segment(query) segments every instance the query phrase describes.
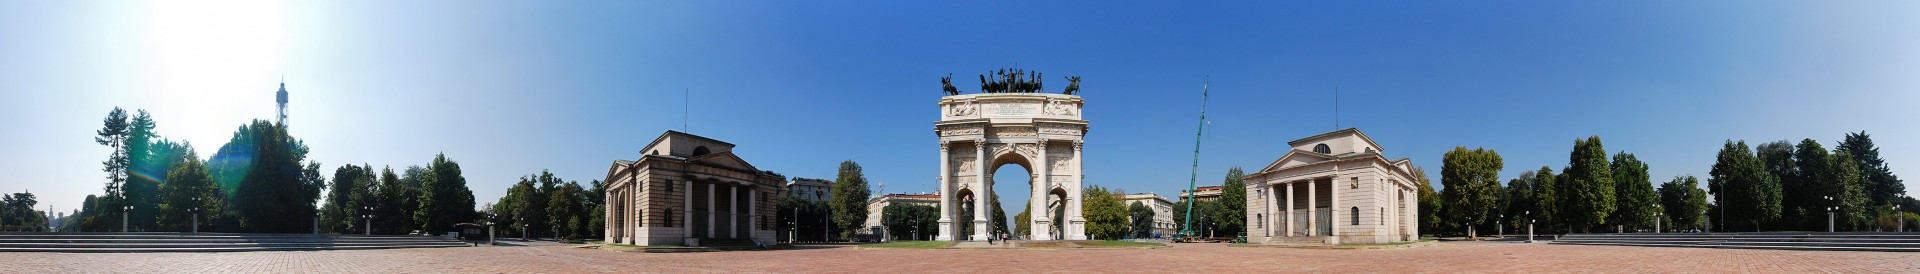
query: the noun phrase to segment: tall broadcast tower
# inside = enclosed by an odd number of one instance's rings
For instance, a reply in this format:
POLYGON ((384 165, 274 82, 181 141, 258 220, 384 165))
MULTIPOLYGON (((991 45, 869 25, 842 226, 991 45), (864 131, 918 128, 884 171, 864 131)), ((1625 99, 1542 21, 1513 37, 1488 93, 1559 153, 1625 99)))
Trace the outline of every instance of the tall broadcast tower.
POLYGON ((282 82, 278 91, 277 94, 278 123, 283 126, 286 124, 287 114, 288 93, 283 82, 282 82))

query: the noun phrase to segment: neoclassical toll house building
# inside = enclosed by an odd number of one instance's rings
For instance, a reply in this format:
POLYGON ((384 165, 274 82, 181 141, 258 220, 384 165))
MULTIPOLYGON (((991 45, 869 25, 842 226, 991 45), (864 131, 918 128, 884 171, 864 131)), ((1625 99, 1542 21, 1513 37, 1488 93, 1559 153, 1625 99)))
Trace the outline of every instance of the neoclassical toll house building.
POLYGON ((1356 128, 1349 128, 1290 141, 1291 151, 1260 170, 1244 177, 1247 196, 1247 219, 1248 241, 1256 243, 1384 243, 1413 241, 1417 239, 1417 190, 1410 162, 1407 158, 1390 159, 1383 156, 1384 149, 1356 128))
POLYGON ((635 161, 615 160, 606 176, 606 242, 639 245, 693 245, 771 243, 776 239, 771 215, 775 213, 774 196, 782 193, 783 176, 757 169, 733 153, 734 144, 677 131, 667 131, 642 149, 640 157, 635 161))

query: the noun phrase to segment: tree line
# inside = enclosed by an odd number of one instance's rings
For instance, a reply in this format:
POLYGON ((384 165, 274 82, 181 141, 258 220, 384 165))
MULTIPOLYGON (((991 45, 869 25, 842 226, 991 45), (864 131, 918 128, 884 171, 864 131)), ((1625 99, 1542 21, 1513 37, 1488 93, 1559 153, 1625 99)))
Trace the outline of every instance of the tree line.
POLYGON ((1480 235, 1489 229, 1502 228, 1515 234, 1532 222, 1542 233, 1651 231, 1659 224, 1662 230, 1718 231, 1750 231, 1777 230, 1824 231, 1828 209, 1834 212, 1838 231, 1867 231, 1890 230, 1896 226, 1897 214, 1910 214, 1893 210, 1895 204, 1911 210, 1918 203, 1905 195, 1901 181, 1890 171, 1866 132, 1850 133, 1831 151, 1809 138, 1796 144, 1780 141, 1749 148, 1745 141, 1727 141, 1718 154, 1704 191, 1697 177, 1682 174, 1655 186, 1648 173, 1648 165, 1624 150, 1608 156, 1599 136, 1576 140, 1567 165, 1557 172, 1549 166, 1525 171, 1502 187, 1497 177, 1504 164, 1495 150, 1458 147, 1444 154, 1441 178, 1444 189, 1435 194, 1422 168, 1413 170, 1420 186, 1421 229, 1435 234, 1480 235))
POLYGON ((332 183, 321 172, 321 164, 306 158, 309 148, 299 139, 289 135, 285 125, 258 119, 238 127, 228 142, 204 161, 188 142, 163 139, 156 130, 158 124, 145 109, 130 117, 123 108, 116 107, 108 113, 94 137, 96 143, 113 149, 101 170, 107 174, 102 194, 87 195, 81 208, 62 221, 61 231, 176 231, 280 233, 307 233, 322 225, 329 232, 344 233, 364 227, 355 217, 375 216, 376 231, 387 235, 416 231, 436 233, 451 229, 453 223, 473 220, 473 200, 457 163, 440 154, 426 167, 410 166, 404 175, 396 175, 389 166, 376 181, 370 165, 337 167, 332 183), (331 190, 325 209, 318 206, 323 190, 331 190))
POLYGON ((584 186, 578 182, 564 180, 543 169, 540 173, 523 176, 519 181, 508 189, 506 194, 496 202, 486 205, 484 214, 493 223, 504 228, 496 231, 501 236, 552 237, 558 239, 591 239, 604 237, 605 228, 605 187, 603 181, 593 180, 584 186))

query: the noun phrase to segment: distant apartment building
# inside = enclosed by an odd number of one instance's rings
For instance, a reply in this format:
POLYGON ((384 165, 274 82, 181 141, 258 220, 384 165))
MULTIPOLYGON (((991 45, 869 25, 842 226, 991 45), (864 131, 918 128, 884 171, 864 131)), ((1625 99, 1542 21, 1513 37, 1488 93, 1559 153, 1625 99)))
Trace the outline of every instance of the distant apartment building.
MULTIPOLYGON (((1135 194, 1116 195, 1122 199, 1122 204, 1130 208, 1132 204, 1137 202, 1153 210, 1154 215, 1151 221, 1153 222, 1153 232, 1163 236, 1176 234, 1177 230, 1175 222, 1174 203, 1165 198, 1153 193, 1137 193, 1135 194)), ((1218 192, 1216 189, 1216 197, 1218 192)))
MULTIPOLYGON (((865 234, 872 234, 878 237, 882 230, 884 218, 884 208, 890 205, 898 203, 923 205, 935 207, 938 207, 940 202, 940 195, 936 194, 889 194, 870 199, 867 207, 869 214, 866 220, 866 228, 865 234)), ((929 238, 934 235, 922 235, 923 238, 929 238)), ((908 238, 911 236, 895 236, 899 238, 908 238)))
POLYGON ((1191 195, 1186 190, 1182 190, 1182 192, 1179 196, 1180 201, 1183 202, 1187 200, 1190 196, 1197 197, 1198 201, 1212 201, 1220 198, 1223 190, 1222 186, 1200 186, 1195 189, 1191 195))
POLYGON ((833 181, 823 179, 803 178, 794 178, 785 184, 789 196, 815 202, 827 200, 831 195, 831 186, 833 181))

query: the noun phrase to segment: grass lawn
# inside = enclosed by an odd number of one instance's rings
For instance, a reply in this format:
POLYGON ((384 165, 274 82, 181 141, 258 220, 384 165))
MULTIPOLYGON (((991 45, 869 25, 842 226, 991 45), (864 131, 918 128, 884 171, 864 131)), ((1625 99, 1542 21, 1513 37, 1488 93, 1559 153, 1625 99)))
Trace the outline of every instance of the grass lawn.
POLYGON ((953 245, 955 242, 935 241, 895 241, 897 242, 859 244, 859 246, 864 247, 891 248, 922 248, 926 249, 945 248, 953 245))
POLYGON ((1124 247, 1147 246, 1158 246, 1162 245, 1161 243, 1151 242, 1140 242, 1111 240, 1102 240, 1100 241, 1084 241, 1076 242, 1076 244, 1087 247, 1124 247))

